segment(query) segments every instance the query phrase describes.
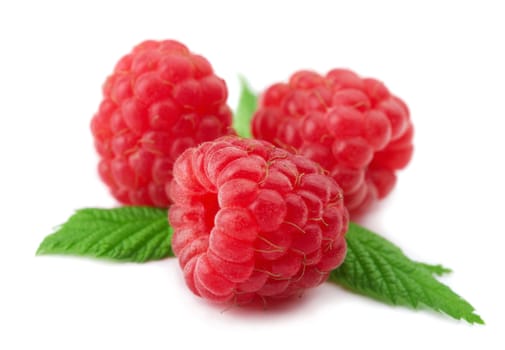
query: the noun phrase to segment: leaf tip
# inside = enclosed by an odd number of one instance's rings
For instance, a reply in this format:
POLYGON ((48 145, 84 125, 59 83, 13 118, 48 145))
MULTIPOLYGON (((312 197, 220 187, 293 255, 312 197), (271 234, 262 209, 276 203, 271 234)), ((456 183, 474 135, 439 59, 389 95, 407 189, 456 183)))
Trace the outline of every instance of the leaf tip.
POLYGON ((244 98, 251 99, 247 102, 251 105, 247 106, 250 108, 256 107, 256 97, 257 97, 252 88, 248 80, 244 75, 240 74, 239 73, 238 77, 240 84, 241 93, 241 97, 244 98))
POLYGON ((441 276, 443 275, 452 273, 453 271, 452 269, 444 266, 440 264, 432 266, 434 267, 433 271, 435 275, 441 276))
POLYGON ((239 81, 242 87, 250 85, 248 83, 248 82, 247 78, 243 74, 239 73, 238 76, 239 81))
POLYGON ((472 313, 472 314, 465 318, 465 320, 471 324, 474 324, 485 325, 485 321, 477 314, 476 313, 472 313))
POLYGON ((40 247, 36 250, 35 255, 36 256, 46 255, 47 253, 47 252, 44 248, 40 247))

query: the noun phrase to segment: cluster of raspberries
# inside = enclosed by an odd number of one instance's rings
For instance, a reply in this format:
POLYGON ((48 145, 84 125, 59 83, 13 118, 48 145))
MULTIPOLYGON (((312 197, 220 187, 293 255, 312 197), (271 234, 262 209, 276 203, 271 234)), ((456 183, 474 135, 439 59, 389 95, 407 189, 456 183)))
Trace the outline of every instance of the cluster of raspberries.
POLYGON ((232 113, 226 102, 228 93, 225 81, 217 76, 205 58, 192 52, 179 41, 143 41, 119 61, 103 86, 103 100, 91 123, 96 149, 100 158, 98 169, 101 178, 119 202, 129 205, 142 205, 169 208, 169 220, 173 229, 172 246, 182 268, 187 285, 195 294, 213 301, 243 304, 258 300, 275 300, 297 295, 324 282, 331 271, 344 261, 346 250, 345 236, 350 216, 362 213, 375 201, 386 196, 395 184, 397 170, 406 166, 411 158, 413 130, 407 106, 378 80, 360 77, 350 70, 334 69, 323 76, 311 71, 300 71, 293 74, 287 83, 275 83, 264 91, 252 121, 253 140, 237 137, 232 127, 232 113))

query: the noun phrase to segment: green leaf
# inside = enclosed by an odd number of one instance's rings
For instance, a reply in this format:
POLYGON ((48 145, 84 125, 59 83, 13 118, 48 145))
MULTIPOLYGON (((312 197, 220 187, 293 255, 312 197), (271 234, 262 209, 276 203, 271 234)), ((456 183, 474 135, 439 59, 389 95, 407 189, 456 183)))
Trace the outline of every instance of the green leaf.
POLYGON ((406 257, 398 247, 376 234, 356 224, 351 223, 346 238, 348 249, 347 255, 342 266, 331 272, 330 280, 351 290, 396 305, 402 305, 417 308, 424 306, 458 319, 463 319, 470 323, 485 324, 481 317, 474 313, 474 309, 469 303, 453 292, 450 288, 436 280, 432 275, 447 271, 442 267, 415 262, 406 257))
POLYGON ((235 113, 233 125, 238 135, 245 138, 251 138, 251 120, 253 115, 257 108, 257 98, 256 94, 252 91, 244 77, 240 77, 241 89, 241 94, 239 99, 239 103, 235 113))
POLYGON ((423 268, 429 272, 430 273, 437 276, 441 276, 452 272, 452 270, 439 264, 435 265, 425 263, 421 262, 416 262, 416 263, 419 267, 423 268))
POLYGON ((159 260, 173 255, 171 248, 171 240, 172 230, 168 223, 167 211, 162 209, 147 207, 119 207, 121 208, 108 209, 90 208, 78 210, 67 222, 57 228, 56 232, 46 237, 40 245, 37 251, 37 255, 50 254, 60 254, 102 258, 119 261, 138 262, 143 262, 151 260, 159 260))

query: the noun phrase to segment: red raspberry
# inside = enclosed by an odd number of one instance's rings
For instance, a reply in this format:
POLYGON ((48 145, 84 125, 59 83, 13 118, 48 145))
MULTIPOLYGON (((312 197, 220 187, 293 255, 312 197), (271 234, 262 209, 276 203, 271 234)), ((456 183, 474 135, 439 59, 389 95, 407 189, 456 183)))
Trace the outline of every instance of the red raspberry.
POLYGON ((204 57, 191 53, 185 45, 175 41, 143 41, 116 64, 114 71, 107 79, 103 87, 103 100, 91 123, 96 149, 101 159, 98 168, 101 177, 117 200, 125 204, 146 205, 165 207, 170 203, 164 188, 166 183, 171 180, 174 161, 185 149, 206 141, 231 133, 231 111, 226 104, 227 88, 224 81, 213 73, 213 69, 204 57))
POLYGON ((339 183, 344 193, 346 206, 351 214, 358 214, 366 210, 371 203, 386 196, 392 189, 396 181, 395 171, 406 166, 411 159, 413 148, 412 144, 413 128, 409 115, 409 110, 403 101, 391 94, 384 84, 377 80, 369 78, 361 78, 352 71, 341 69, 333 69, 324 76, 310 71, 299 71, 292 75, 288 83, 278 83, 271 86, 265 91, 260 100, 259 107, 253 118, 252 131, 256 138, 270 141, 276 145, 303 155, 319 163, 339 183))
POLYGON ((342 263, 346 252, 346 243, 344 237, 348 224, 348 214, 343 204, 341 191, 335 181, 324 174, 317 164, 301 156, 292 154, 265 141, 225 137, 187 150, 178 158, 174 166, 174 177, 169 187, 169 192, 174 203, 169 210, 169 219, 174 231, 172 242, 173 250, 184 272, 186 283, 195 294, 213 301, 224 302, 247 303, 259 296, 262 300, 283 298, 299 293, 305 289, 319 285, 326 280, 330 271, 342 263))

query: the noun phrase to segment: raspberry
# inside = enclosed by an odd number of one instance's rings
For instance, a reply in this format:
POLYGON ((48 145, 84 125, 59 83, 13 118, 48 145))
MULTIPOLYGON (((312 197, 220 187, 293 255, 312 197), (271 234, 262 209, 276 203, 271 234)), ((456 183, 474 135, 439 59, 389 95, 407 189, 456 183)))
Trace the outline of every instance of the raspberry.
POLYGON ((103 89, 103 98, 98 111, 92 119, 91 127, 96 149, 100 157, 98 169, 100 176, 116 199, 125 204, 144 205, 165 207, 170 204, 164 188, 166 183, 171 180, 174 161, 185 149, 206 141, 231 133, 231 111, 226 104, 227 88, 224 81, 214 74, 211 65, 204 57, 191 53, 185 45, 171 40, 163 41, 145 41, 135 47, 116 64, 114 71, 106 80, 103 89))
POLYGON ((269 141, 280 147, 303 155, 319 163, 335 180, 341 187, 344 193, 346 207, 352 215, 362 213, 375 201, 388 195, 396 182, 396 170, 403 168, 409 163, 413 150, 412 142, 413 128, 409 115, 409 110, 403 101, 391 93, 380 81, 370 78, 361 78, 351 70, 335 69, 323 76, 311 71, 298 71, 291 76, 288 83, 278 83, 271 86, 261 96, 258 109, 253 117, 252 130, 254 137, 269 141))
POLYGON ((172 241, 173 250, 183 270, 187 285, 197 295, 216 302, 233 302, 241 304, 261 299, 266 300, 285 298, 299 293, 305 289, 317 286, 326 280, 330 271, 342 263, 346 252, 346 244, 344 236, 348 226, 348 215, 339 186, 333 179, 323 174, 323 170, 315 163, 299 155, 294 155, 267 142, 227 136, 187 150, 175 161, 173 182, 167 187, 174 204, 169 208, 169 219, 174 231, 172 241))

